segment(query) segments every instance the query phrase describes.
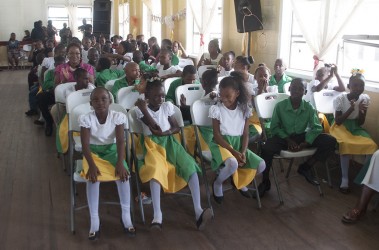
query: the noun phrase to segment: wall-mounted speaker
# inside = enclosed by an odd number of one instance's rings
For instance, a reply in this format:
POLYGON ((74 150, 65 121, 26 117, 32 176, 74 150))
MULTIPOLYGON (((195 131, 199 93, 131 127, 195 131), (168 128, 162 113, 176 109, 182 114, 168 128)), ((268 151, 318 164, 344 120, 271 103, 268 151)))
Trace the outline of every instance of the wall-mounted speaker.
POLYGON ((238 32, 241 33, 249 32, 263 29, 262 20, 262 16, 260 0, 234 0, 235 4, 236 19, 237 29, 238 32))
POLYGON ((94 2, 93 23, 93 33, 98 36, 101 34, 109 38, 111 26, 111 12, 112 2, 109 0, 95 0, 94 2))

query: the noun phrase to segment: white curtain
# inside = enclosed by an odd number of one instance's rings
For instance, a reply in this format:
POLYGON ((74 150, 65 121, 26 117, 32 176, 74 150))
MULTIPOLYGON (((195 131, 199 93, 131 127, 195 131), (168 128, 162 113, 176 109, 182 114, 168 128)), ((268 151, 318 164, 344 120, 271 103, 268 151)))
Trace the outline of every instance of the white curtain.
POLYGON ((80 33, 77 26, 77 5, 69 4, 70 5, 66 5, 66 7, 68 11, 69 20, 68 27, 70 27, 73 37, 80 37, 80 33))
POLYGON ((192 1, 190 0, 189 3, 192 14, 196 25, 200 33, 200 50, 199 55, 203 54, 204 48, 204 36, 208 33, 208 29, 211 23, 214 16, 214 11, 216 10, 217 6, 217 1, 219 0, 201 0, 201 4, 199 4, 199 1, 192 1))
POLYGON ((301 30, 306 42, 314 54, 315 65, 314 70, 315 72, 319 67, 318 62, 323 60, 323 59, 331 48, 340 40, 344 29, 355 13, 360 6, 363 0, 321 0, 317 1, 305 0, 292 0, 292 6, 295 17, 298 21, 301 30))

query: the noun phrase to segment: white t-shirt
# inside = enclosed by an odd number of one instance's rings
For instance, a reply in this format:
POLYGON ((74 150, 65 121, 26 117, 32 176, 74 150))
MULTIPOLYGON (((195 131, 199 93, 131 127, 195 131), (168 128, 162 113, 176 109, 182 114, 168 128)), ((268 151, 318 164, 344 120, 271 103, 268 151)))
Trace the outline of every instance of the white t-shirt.
POLYGON ((159 77, 166 76, 164 75, 175 74, 179 69, 179 71, 181 70, 179 66, 175 65, 177 66, 172 66, 169 68, 165 70, 163 69, 164 67, 164 65, 157 65, 157 69, 159 73, 158 72, 159 77))
POLYGON ((54 57, 45 57, 43 60, 42 64, 41 65, 41 66, 46 68, 49 69, 54 69, 54 65, 55 61, 54 62, 54 57))
POLYGON ((111 110, 109 110, 107 118, 105 124, 100 124, 96 116, 95 111, 93 111, 87 114, 79 116, 79 123, 80 127, 89 128, 90 130, 90 144, 97 145, 107 145, 111 144, 116 143, 116 138, 115 129, 117 125, 121 125, 126 123, 126 118, 125 114, 111 110))
MULTIPOLYGON (((150 115, 153 119, 160 127, 163 133, 171 128, 171 126, 167 118, 175 114, 174 105, 170 102, 163 102, 158 111, 154 111, 149 108, 147 108, 148 111, 150 115)), ((147 136, 152 135, 152 133, 149 128, 146 124, 142 122, 143 126, 143 134, 147 136)), ((136 109, 137 118, 141 120, 144 116, 140 109, 136 109)))
POLYGON ((87 51, 83 49, 82 50, 82 60, 83 62, 88 64, 89 59, 88 58, 88 49, 87 51))
POLYGON ((204 61, 205 60, 207 59, 210 60, 212 65, 218 65, 219 63, 219 62, 223 56, 221 53, 219 53, 216 59, 211 59, 210 54, 206 52, 206 53, 203 54, 204 61))
POLYGON ((217 103, 217 104, 210 107, 209 112, 209 118, 216 119, 220 121, 220 131, 222 135, 241 136, 243 133, 246 119, 248 119, 252 114, 252 110, 249 106, 244 114, 239 104, 234 111, 227 108, 221 103, 217 103))
POLYGON ((234 71, 234 69, 232 69, 228 71, 225 70, 225 68, 221 67, 221 69, 218 75, 218 77, 223 77, 230 76, 230 73, 234 71))
MULTIPOLYGON (((69 94, 70 94, 76 91, 75 86, 77 85, 71 85, 73 86, 69 86, 64 92, 64 97, 67 98, 69 94)), ((93 84, 89 83, 87 89, 92 89, 92 90, 96 87, 93 84)))
MULTIPOLYGON (((336 112, 337 111, 342 111, 342 113, 344 113, 351 107, 350 102, 347 97, 347 94, 349 93, 343 93, 335 98, 333 101, 333 106, 336 112)), ((364 103, 367 105, 371 104, 370 103, 370 99, 368 95, 366 94, 361 94, 358 99, 355 103, 354 111, 349 115, 347 119, 357 119, 359 115, 359 104, 363 99, 363 103, 364 103)))

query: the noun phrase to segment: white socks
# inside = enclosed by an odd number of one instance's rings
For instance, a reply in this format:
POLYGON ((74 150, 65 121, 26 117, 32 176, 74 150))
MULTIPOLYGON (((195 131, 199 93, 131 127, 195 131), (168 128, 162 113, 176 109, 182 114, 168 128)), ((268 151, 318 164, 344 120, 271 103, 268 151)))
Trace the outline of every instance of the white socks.
POLYGON ((196 219, 197 221, 203 211, 202 206, 201 208, 200 193, 199 181, 197 173, 193 173, 195 174, 192 174, 189 180, 188 185, 190 189, 192 197, 195 213, 196 219))
MULTIPOLYGON (((98 212, 99 202, 99 190, 100 182, 91 183, 89 180, 86 187, 87 193, 87 198, 90 214, 91 225, 90 226, 90 232, 95 232, 99 231, 100 221, 98 212)), ((118 191, 121 206, 122 214, 122 220, 125 227, 134 227, 131 221, 130 210, 130 188, 129 181, 123 182, 117 179, 116 183, 118 191)))
POLYGON ((262 160, 259 164, 257 169, 257 173, 255 174, 260 174, 261 173, 266 169, 266 165, 264 160, 262 160))
POLYGON ((225 167, 220 169, 220 170, 219 174, 214 183, 213 187, 215 196, 223 196, 223 192, 222 187, 223 182, 228 178, 237 170, 238 166, 238 161, 235 159, 237 158, 228 158, 225 162, 225 167))
POLYGON ((341 172, 342 176, 341 183, 340 187, 343 188, 347 188, 349 186, 348 171, 349 167, 350 155, 340 155, 341 168, 341 172))
POLYGON ((160 183, 153 179, 151 179, 150 182, 150 187, 152 200, 153 204, 154 216, 153 222, 162 223, 162 213, 160 205, 160 195, 161 187, 160 183))

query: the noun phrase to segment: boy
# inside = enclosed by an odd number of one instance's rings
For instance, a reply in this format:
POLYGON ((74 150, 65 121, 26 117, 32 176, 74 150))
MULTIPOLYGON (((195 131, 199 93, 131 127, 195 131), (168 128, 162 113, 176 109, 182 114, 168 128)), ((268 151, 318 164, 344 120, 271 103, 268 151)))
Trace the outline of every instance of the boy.
POLYGON ((155 67, 147 64, 146 63, 143 59, 143 54, 142 52, 138 50, 133 52, 133 56, 132 60, 139 65, 141 72, 148 72, 157 71, 155 67))
POLYGON ((299 174, 303 175, 308 182, 314 185, 319 185, 319 183, 312 174, 311 167, 318 161, 325 161, 334 150, 336 142, 335 138, 322 133, 322 127, 320 123, 316 112, 312 105, 302 99, 305 92, 305 83, 303 79, 297 78, 291 81, 290 90, 291 97, 278 103, 274 109, 271 124, 271 132, 273 136, 266 141, 262 146, 262 157, 266 163, 266 168, 263 174, 262 182, 258 187, 260 198, 270 189, 271 185, 269 178, 269 173, 274 155, 279 154, 281 150, 287 150, 297 152, 309 147, 317 148, 316 153, 308 159, 305 163, 301 164, 297 170, 299 174))
POLYGON ((276 59, 274 66, 275 74, 271 76, 269 82, 269 86, 273 86, 277 84, 279 93, 284 93, 284 91, 283 87, 285 83, 290 82, 291 82, 292 78, 288 76, 284 73, 286 69, 286 66, 282 59, 278 58, 280 59, 276 59))
POLYGON ((179 66, 172 66, 171 63, 172 56, 172 52, 168 50, 161 50, 159 57, 159 61, 160 65, 158 67, 157 65, 158 74, 160 78, 165 79, 172 77, 180 77, 182 73, 179 66))
POLYGON ((96 68, 96 78, 95 83, 96 87, 104 87, 107 81, 120 78, 125 75, 125 74, 124 70, 110 69, 111 65, 111 63, 110 59, 106 57, 101 57, 98 61, 96 68))
POLYGON ((97 62, 98 64, 99 57, 99 53, 97 49, 93 47, 91 47, 88 51, 87 60, 88 58, 88 64, 89 64, 95 68, 96 68, 97 62))
POLYGON ((88 61, 88 52, 91 47, 92 43, 89 37, 84 37, 82 40, 82 47, 83 45, 82 54, 82 59, 84 63, 88 63, 89 59, 88 61))
POLYGON ((224 53, 219 65, 220 66, 219 75, 217 76, 222 77, 230 76, 230 73, 234 71, 233 66, 235 59, 235 54, 233 51, 229 51, 225 53, 224 53))
POLYGON ((133 86, 139 84, 140 70, 139 66, 137 63, 133 62, 128 62, 130 63, 127 63, 124 69, 125 73, 125 78, 120 79, 116 81, 113 87, 111 92, 114 97, 115 101, 116 99, 118 90, 124 87, 133 86))

